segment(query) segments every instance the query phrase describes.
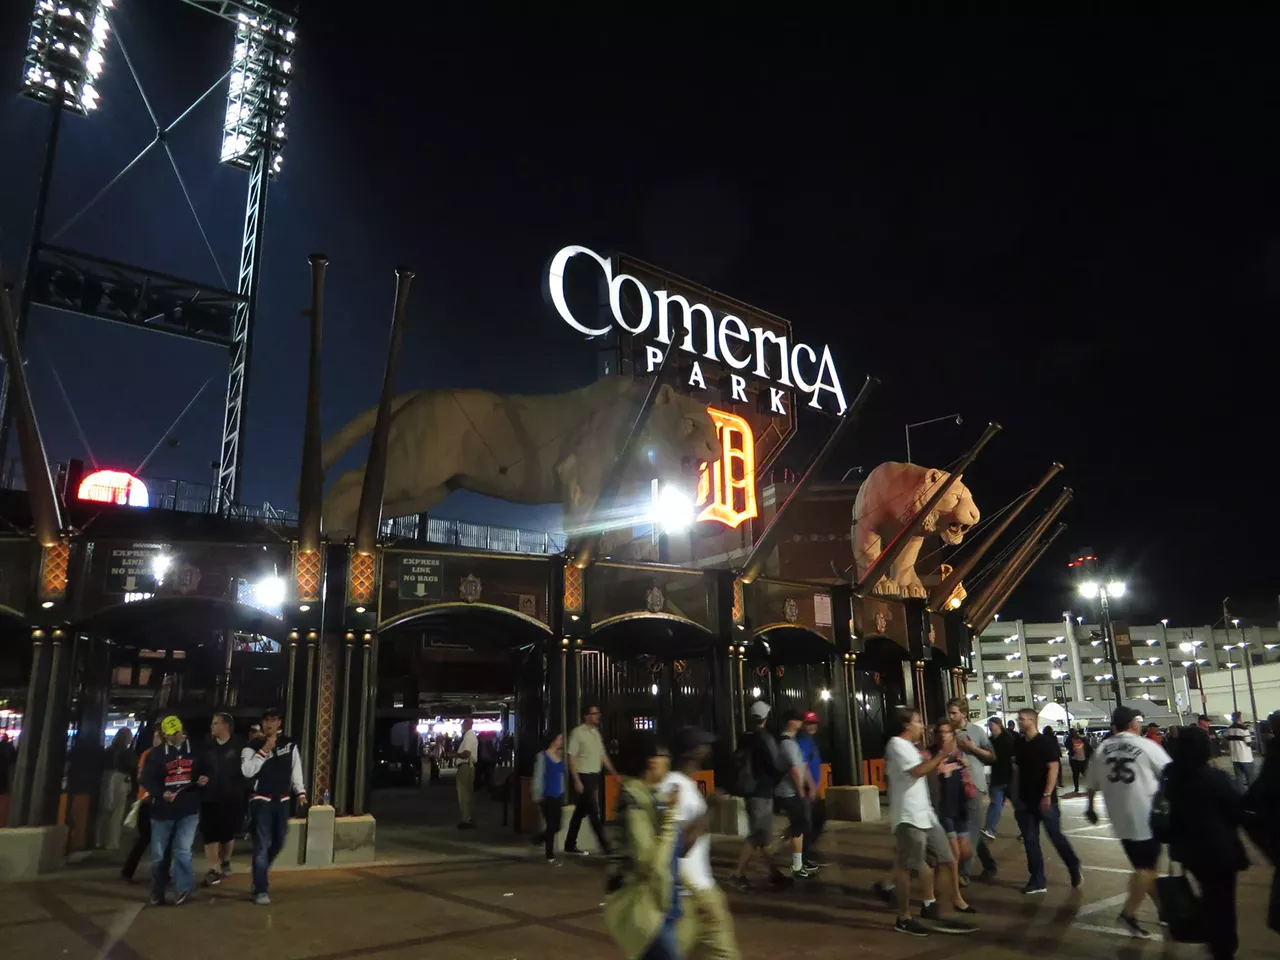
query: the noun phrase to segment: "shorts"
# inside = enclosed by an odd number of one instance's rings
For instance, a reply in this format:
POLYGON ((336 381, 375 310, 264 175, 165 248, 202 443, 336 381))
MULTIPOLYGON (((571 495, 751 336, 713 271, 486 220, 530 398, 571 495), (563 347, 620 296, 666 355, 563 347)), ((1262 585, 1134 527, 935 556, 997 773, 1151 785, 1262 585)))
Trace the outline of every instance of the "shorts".
POLYGON ((808 811, 805 800, 797 795, 786 797, 778 797, 777 802, 780 809, 788 817, 789 836, 793 838, 803 836, 808 832, 809 822, 808 811))
POLYGON ((246 804, 236 800, 215 801, 201 804, 199 819, 199 828, 203 844, 230 843, 242 834, 246 812, 246 804))
POLYGON ((1132 866, 1137 870, 1156 870, 1161 853, 1161 843, 1153 838, 1143 840, 1137 840, 1121 839, 1122 846, 1132 866))
POLYGON ((767 847, 772 843, 773 821, 773 797, 747 797, 746 804, 748 823, 748 831, 747 838, 748 842, 757 847, 767 847))
POLYGON ((923 870, 935 865, 954 862, 954 858, 946 835, 942 827, 936 824, 926 830, 907 823, 900 823, 895 829, 896 852, 895 867, 904 870, 923 870))
POLYGON ((959 819, 948 817, 939 817, 942 828, 948 838, 961 839, 969 837, 969 832, 967 820, 959 819))

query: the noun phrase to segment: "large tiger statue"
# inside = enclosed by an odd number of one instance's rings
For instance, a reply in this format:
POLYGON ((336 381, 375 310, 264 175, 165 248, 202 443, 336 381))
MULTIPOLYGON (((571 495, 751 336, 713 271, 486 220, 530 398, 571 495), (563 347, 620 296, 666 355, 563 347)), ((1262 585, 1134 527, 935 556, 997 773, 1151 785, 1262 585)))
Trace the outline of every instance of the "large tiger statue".
MULTIPOLYGON (((853 509, 852 541, 859 582, 881 554, 886 544, 890 543, 923 507, 938 486, 950 476, 945 471, 899 462, 887 462, 876 467, 859 487, 853 509)), ((924 520, 924 533, 938 533, 944 543, 958 546, 970 529, 979 522, 980 513, 967 487, 958 476, 951 489, 924 520)), ((927 590, 916 573, 915 566, 924 538, 916 535, 908 541, 885 576, 872 586, 873 593, 926 598, 927 590)))
MULTIPOLYGON (((397 517, 428 511, 459 488, 521 504, 564 504, 564 528, 572 534, 583 528, 621 451, 649 388, 645 382, 610 376, 568 393, 544 395, 505 395, 479 390, 426 390, 403 394, 393 399, 383 517, 397 517)), ((722 448, 706 405, 663 384, 635 449, 637 465, 649 476, 682 476, 693 497, 700 464, 720 458, 722 448)), ((341 474, 326 494, 322 511, 327 535, 337 538, 353 534, 364 472, 362 467, 341 474)), ((321 452, 326 473, 342 455, 373 430, 376 407, 363 412, 329 439, 321 452)))

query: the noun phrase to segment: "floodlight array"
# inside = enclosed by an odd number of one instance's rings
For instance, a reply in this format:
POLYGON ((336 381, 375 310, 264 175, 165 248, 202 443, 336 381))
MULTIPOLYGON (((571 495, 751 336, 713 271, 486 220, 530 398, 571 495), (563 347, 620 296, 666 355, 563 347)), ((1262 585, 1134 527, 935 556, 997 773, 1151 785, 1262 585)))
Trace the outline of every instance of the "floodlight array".
POLYGON ((269 174, 278 174, 282 164, 282 151, 287 140, 284 121, 290 105, 289 83, 292 77, 292 59, 295 41, 294 20, 283 15, 263 13, 252 15, 241 12, 237 14, 235 39, 221 154, 221 162, 247 169, 251 167, 260 153, 266 152, 269 174))
POLYGON ((37 0, 32 17, 30 34, 24 62, 23 94, 46 103, 56 103, 62 108, 84 116, 96 108, 99 94, 95 86, 103 71, 110 26, 105 12, 114 6, 114 0, 37 0))

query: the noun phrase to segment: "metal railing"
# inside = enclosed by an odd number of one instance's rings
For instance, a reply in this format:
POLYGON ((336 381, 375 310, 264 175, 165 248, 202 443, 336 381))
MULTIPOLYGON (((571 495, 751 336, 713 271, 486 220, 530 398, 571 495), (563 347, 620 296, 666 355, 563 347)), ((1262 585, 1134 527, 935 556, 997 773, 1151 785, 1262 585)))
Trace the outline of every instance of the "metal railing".
MULTIPOLYGON (((566 549, 567 537, 561 533, 475 523, 416 514, 384 520, 380 528, 381 537, 510 553, 546 555, 561 553, 566 549)), ((147 489, 150 509, 195 514, 212 514, 217 512, 217 501, 212 484, 164 478, 141 477, 147 489)), ((233 503, 228 506, 229 516, 234 519, 289 525, 297 523, 297 511, 278 509, 265 500, 261 505, 233 503)), ((0 474, 0 488, 21 491, 26 489, 20 461, 15 459, 7 462, 0 474)), ((66 464, 51 465, 56 482, 64 476, 66 464)))
POLYGON ((412 515, 384 520, 380 530, 382 536, 435 544, 458 546, 497 552, 545 555, 560 553, 566 549, 567 537, 563 534, 518 528, 472 523, 465 521, 412 515))

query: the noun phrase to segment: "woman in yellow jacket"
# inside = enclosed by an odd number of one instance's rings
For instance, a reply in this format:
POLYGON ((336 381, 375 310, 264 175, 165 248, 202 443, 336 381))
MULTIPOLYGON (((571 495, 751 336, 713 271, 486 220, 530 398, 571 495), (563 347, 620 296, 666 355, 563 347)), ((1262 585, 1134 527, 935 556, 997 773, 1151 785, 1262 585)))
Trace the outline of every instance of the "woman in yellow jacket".
POLYGON ((607 929, 622 948, 628 960, 681 960, 696 932, 694 916, 682 916, 679 885, 679 859, 697 837, 702 823, 681 824, 676 818, 676 808, 669 797, 656 792, 670 770, 670 757, 651 732, 634 730, 624 737, 615 766, 623 778, 619 815, 625 834, 621 871, 612 877, 603 912, 607 929))

